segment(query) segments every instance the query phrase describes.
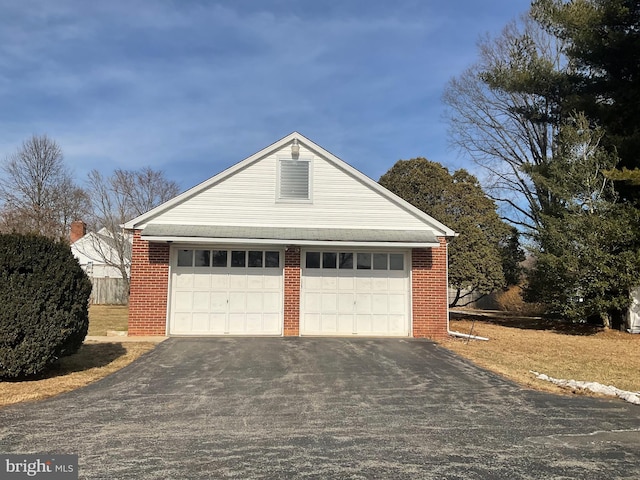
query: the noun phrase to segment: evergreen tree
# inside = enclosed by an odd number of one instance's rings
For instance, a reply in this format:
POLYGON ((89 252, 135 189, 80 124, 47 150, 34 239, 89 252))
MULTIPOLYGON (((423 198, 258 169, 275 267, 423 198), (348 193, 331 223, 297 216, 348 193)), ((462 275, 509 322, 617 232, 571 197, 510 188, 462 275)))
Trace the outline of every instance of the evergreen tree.
POLYGON ((619 160, 600 144, 605 133, 600 129, 591 129, 585 115, 579 114, 569 120, 561 129, 553 162, 543 171, 535 170, 530 172, 537 182, 543 183, 557 200, 555 209, 543 214, 543 226, 536 235, 536 264, 530 275, 526 296, 529 300, 543 302, 549 306, 549 313, 574 321, 594 320, 607 326, 620 327, 623 313, 630 304, 629 290, 636 285, 640 276, 640 252, 637 247, 640 241, 640 212, 627 203, 616 201, 618 196, 603 172, 614 167, 619 160))
POLYGON ((640 78, 640 3, 636 0, 574 0, 569 2, 557 0, 537 0, 533 6, 533 14, 538 21, 565 44, 565 52, 572 64, 570 80, 575 95, 565 99, 571 108, 585 112, 590 120, 606 130, 606 135, 603 139, 603 145, 608 151, 616 153, 620 160, 618 167, 623 170, 612 173, 609 178, 620 181, 615 185, 623 200, 640 201, 640 190, 634 182, 624 182, 637 177, 640 166, 640 78))
POLYGON ((474 294, 486 295, 507 286, 507 279, 516 283, 519 279, 519 263, 523 258, 523 253, 519 246, 516 232, 499 218, 495 203, 485 195, 476 177, 461 169, 452 174, 440 164, 421 158, 400 160, 380 179, 379 183, 421 210, 447 225, 460 235, 450 240, 449 248, 449 285, 457 290, 457 294, 450 306, 463 306, 471 302, 474 294))

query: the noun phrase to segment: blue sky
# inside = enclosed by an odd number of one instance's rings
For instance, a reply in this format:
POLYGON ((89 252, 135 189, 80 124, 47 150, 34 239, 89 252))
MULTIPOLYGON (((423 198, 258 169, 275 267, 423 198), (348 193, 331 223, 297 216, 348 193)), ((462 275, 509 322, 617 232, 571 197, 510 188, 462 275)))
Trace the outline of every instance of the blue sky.
POLYGON ((399 159, 423 156, 452 168, 471 167, 471 161, 448 147, 441 95, 447 82, 475 60, 477 39, 485 33, 498 34, 505 24, 527 10, 530 0, 218 0, 121 0, 98 1, 74 0, 0 0, 0 159, 12 153, 32 134, 47 134, 59 143, 79 184, 93 167, 107 174, 117 168, 134 169, 145 166, 161 169, 185 190, 296 130, 376 180, 399 159))

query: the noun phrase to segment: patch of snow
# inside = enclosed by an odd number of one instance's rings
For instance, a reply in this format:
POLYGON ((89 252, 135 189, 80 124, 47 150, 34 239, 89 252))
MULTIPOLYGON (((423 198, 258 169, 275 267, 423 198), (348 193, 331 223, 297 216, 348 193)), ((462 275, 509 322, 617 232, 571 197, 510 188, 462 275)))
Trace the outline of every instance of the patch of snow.
POLYGON ((541 380, 548 381, 562 387, 584 389, 597 393, 612 396, 616 396, 632 404, 640 405, 640 392, 634 392, 622 390, 610 385, 605 385, 595 382, 590 382, 562 379, 558 379, 533 371, 529 371, 541 380))

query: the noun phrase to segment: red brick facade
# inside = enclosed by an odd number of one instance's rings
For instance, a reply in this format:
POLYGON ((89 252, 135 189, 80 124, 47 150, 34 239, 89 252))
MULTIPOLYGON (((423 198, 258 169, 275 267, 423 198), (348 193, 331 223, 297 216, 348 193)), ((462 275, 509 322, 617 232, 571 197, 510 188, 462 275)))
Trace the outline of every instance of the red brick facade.
POLYGON ((133 240, 129 307, 128 334, 132 336, 147 335, 166 335, 167 304, 169 271, 169 243, 151 243, 140 239, 140 230, 135 230, 133 240))
POLYGON ((284 336, 298 336, 300 323, 300 302, 301 280, 301 255, 299 247, 288 247, 285 253, 284 278, 284 336))
POLYGON ((448 307, 447 274, 447 243, 445 238, 439 238, 440 248, 418 249, 412 249, 412 312, 413 316, 412 329, 412 337, 440 339, 448 336, 448 307))
MULTIPOLYGON (((169 273, 169 243, 150 243, 140 239, 140 231, 136 231, 134 236, 131 275, 131 288, 129 310, 129 335, 166 335, 167 302, 169 273)), ((440 238, 440 248, 413 249, 411 254, 412 302, 412 337, 439 339, 447 336, 448 322, 447 271, 447 239, 440 238)), ((284 336, 298 336, 300 331, 301 255, 299 247, 287 247, 284 259, 284 336)))

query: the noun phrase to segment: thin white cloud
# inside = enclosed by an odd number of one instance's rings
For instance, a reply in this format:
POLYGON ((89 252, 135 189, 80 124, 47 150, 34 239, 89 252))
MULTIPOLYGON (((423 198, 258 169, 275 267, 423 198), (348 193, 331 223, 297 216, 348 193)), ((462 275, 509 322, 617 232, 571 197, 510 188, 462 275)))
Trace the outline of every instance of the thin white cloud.
POLYGON ((0 156, 12 152, 31 133, 47 133, 61 144, 71 167, 81 176, 91 169, 136 168, 146 164, 165 169, 186 187, 213 174, 296 129, 376 178, 404 155, 420 155, 443 162, 446 126, 441 124, 440 95, 446 81, 474 59, 476 36, 496 23, 495 32, 511 18, 506 5, 517 14, 527 8, 527 0, 497 2, 491 10, 467 0, 459 8, 412 0, 331 2, 323 7, 314 3, 278 0, 232 1, 127 1, 87 2, 75 0, 0 2, 0 156))

